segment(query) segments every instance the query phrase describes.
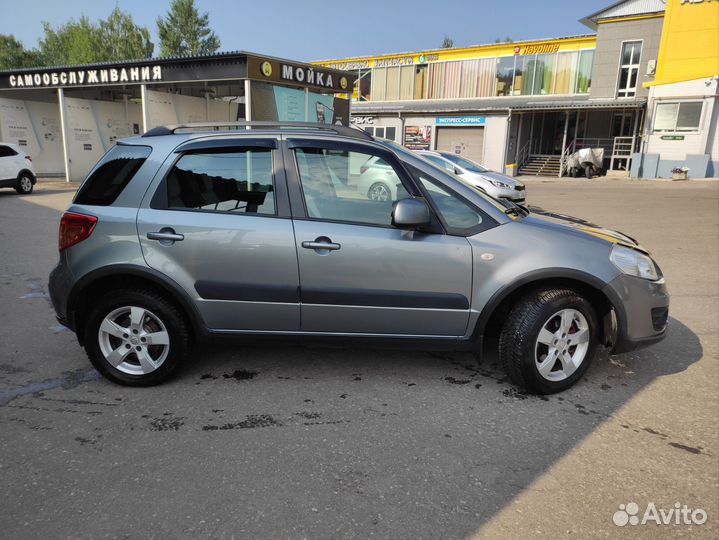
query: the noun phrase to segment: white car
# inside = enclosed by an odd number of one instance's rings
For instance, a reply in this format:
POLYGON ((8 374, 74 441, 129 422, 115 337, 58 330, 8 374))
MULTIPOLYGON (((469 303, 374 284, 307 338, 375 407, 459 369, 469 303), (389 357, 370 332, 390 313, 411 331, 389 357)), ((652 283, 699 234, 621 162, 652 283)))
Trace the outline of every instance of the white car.
POLYGON ((31 157, 25 153, 20 146, 13 144, 0 142, 0 188, 15 188, 18 193, 23 194, 28 194, 32 193, 36 178, 33 167, 31 157))
POLYGON ((491 171, 480 165, 459 155, 448 152, 430 151, 415 151, 420 155, 434 164, 451 172, 469 184, 497 199, 507 199, 520 204, 524 204, 526 200, 526 190, 524 184, 513 178, 503 174, 491 171))
POLYGON ((383 160, 377 156, 373 156, 366 161, 360 168, 360 174, 357 185, 357 189, 360 195, 365 196, 369 199, 382 202, 398 200, 397 193, 398 186, 403 189, 402 185, 393 168, 383 160))

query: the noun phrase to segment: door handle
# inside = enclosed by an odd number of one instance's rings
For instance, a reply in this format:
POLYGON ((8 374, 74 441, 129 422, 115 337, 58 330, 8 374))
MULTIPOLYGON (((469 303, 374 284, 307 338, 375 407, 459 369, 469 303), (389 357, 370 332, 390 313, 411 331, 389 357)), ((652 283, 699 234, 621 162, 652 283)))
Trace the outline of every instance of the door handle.
POLYGON ((329 238, 325 237, 319 237, 313 241, 303 241, 301 244, 303 248, 308 249, 321 250, 330 251, 339 250, 341 247, 341 245, 337 243, 333 243, 329 238))
POLYGON ((171 244, 175 242, 184 240, 184 235, 177 233, 171 228, 164 228, 157 232, 148 232, 146 236, 151 240, 157 240, 164 244, 171 244))

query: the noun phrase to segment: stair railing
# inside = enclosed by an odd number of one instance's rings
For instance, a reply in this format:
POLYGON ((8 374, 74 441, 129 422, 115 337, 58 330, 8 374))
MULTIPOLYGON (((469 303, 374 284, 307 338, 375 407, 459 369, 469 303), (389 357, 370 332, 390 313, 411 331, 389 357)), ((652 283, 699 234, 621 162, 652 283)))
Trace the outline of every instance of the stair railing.
POLYGON ((527 140, 519 149, 517 153, 516 163, 517 167, 517 170, 522 167, 529 155, 532 140, 527 140))
POLYGON ((566 146, 563 152, 560 157, 560 161, 559 172, 558 177, 563 177, 566 171, 566 164, 569 157, 573 152, 574 145, 574 141, 570 141, 566 146))

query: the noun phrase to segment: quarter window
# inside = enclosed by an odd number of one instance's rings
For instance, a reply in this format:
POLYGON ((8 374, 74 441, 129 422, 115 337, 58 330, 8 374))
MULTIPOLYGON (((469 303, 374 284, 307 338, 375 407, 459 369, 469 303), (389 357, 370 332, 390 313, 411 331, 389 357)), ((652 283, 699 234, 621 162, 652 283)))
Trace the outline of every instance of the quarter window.
POLYGON ((275 205, 271 149, 257 148, 252 150, 185 154, 178 161, 167 176, 167 207, 174 209, 190 209, 248 214, 271 215, 275 214, 275 205))
POLYGON ((468 231, 473 229, 482 224, 482 217, 480 213, 457 196, 452 194, 443 187, 424 176, 420 175, 419 180, 444 220, 448 227, 457 231, 468 231))
POLYGON ((315 148, 296 149, 296 157, 308 216, 315 219, 387 226, 391 226, 391 215, 393 204, 398 200, 410 197, 394 168, 380 157, 364 153, 315 148))
POLYGON ((112 204, 128 184, 151 153, 151 148, 146 146, 116 145, 108 151, 88 177, 79 190, 74 200, 76 204, 102 206, 108 206, 112 204))
POLYGON ((641 55, 642 44, 639 40, 635 42, 627 42, 623 44, 621 54, 618 89, 617 90, 617 97, 634 97, 636 93, 637 81, 641 55))

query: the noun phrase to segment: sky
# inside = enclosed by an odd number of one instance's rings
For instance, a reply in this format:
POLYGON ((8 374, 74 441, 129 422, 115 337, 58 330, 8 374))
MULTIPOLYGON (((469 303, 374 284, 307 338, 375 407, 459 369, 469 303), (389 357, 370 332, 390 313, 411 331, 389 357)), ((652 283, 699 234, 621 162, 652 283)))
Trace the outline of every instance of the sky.
MULTIPOLYGON (((439 47, 445 35, 453 39, 456 47, 490 43, 508 37, 514 40, 534 39, 593 33, 590 29, 579 23, 579 19, 611 4, 614 0, 359 0, 347 2, 329 0, 196 0, 199 10, 209 13, 211 26, 221 39, 221 51, 241 50, 304 61, 397 52, 420 51, 439 47)), ((20 4, 15 0, 0 0, 4 15, 0 21, 0 34, 14 34, 27 48, 35 47, 42 34, 42 20, 56 26, 85 14, 91 19, 106 18, 116 5, 131 13, 136 23, 149 28, 158 53, 156 19, 167 12, 171 0, 25 0, 20 4)))

